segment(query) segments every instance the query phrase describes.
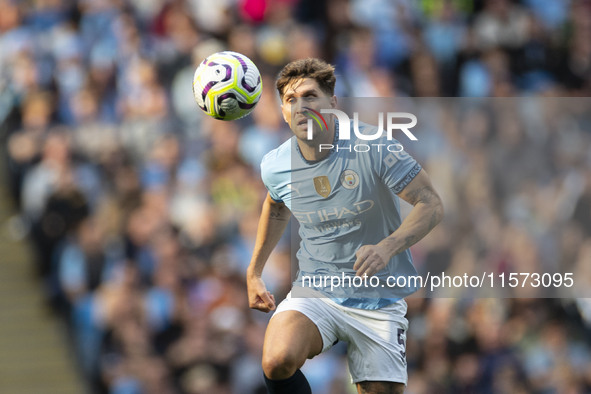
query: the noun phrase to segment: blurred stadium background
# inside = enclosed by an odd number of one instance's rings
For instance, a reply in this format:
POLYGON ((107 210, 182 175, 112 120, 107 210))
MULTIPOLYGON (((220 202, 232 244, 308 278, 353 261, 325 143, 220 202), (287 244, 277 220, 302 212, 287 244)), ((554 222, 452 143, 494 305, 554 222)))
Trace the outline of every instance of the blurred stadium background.
MULTIPOLYGON (((591 24, 591 2, 580 0, 74 0, 0 0, 0 124, 2 180, 0 203, 0 389, 1 393, 224 394, 264 393, 260 364, 263 333, 269 316, 248 309, 244 279, 265 189, 259 178, 260 158, 291 135, 281 119, 273 84, 277 71, 288 61, 313 55, 337 64, 337 95, 360 97, 524 97, 528 100, 568 96, 583 109, 562 117, 546 106, 504 112, 505 117, 476 110, 461 121, 436 124, 424 150, 416 151, 445 199, 447 220, 412 251, 420 271, 485 265, 494 270, 549 271, 555 266, 568 267, 581 281, 591 281, 591 104, 591 24), (263 74, 264 96, 251 117, 227 124, 204 117, 193 101, 191 86, 193 69, 207 54, 228 48, 251 57, 263 74)), ((591 307, 589 299, 502 298, 498 299, 417 298, 409 300, 408 393, 591 393, 591 307)), ((308 362, 304 369, 316 394, 351 392, 343 346, 308 362)), ((288 235, 266 267, 265 280, 278 299, 290 289, 288 235)))

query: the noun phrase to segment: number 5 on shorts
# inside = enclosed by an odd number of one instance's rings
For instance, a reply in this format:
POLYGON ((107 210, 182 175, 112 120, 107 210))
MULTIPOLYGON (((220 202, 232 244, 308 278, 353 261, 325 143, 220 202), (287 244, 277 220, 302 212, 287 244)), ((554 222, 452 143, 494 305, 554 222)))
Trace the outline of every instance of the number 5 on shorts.
POLYGON ((406 338, 404 329, 398 328, 397 338, 398 342, 402 347, 403 350, 400 351, 401 356, 402 356, 405 363, 406 363, 406 359, 405 340, 406 338))

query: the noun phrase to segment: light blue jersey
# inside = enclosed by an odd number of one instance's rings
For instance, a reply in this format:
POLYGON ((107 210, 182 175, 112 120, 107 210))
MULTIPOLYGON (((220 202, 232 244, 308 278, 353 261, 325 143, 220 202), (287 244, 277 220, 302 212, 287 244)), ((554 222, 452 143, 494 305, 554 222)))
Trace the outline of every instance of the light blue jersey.
MULTIPOLYGON (((262 179, 274 201, 285 203, 299 223, 299 234, 302 240, 297 255, 299 263, 299 273, 294 283, 294 290, 299 287, 312 287, 342 305, 365 309, 378 309, 412 293, 417 290, 416 286, 396 287, 388 286, 386 282, 387 276, 417 276, 409 249, 395 256, 384 270, 378 273, 380 285, 355 287, 344 285, 331 289, 330 283, 322 282, 324 278, 335 276, 355 277, 353 266, 356 259, 355 253, 362 245, 377 244, 397 229, 401 223, 398 193, 419 173, 421 167, 406 151, 392 152, 385 148, 399 142, 384 138, 374 141, 338 140, 338 129, 332 149, 328 157, 316 162, 306 161, 301 154, 295 136, 264 156, 261 165, 262 179), (365 144, 372 148, 367 152, 356 152, 354 146, 358 144, 365 144)), ((359 128, 363 134, 375 134, 375 127, 360 123, 359 128)))

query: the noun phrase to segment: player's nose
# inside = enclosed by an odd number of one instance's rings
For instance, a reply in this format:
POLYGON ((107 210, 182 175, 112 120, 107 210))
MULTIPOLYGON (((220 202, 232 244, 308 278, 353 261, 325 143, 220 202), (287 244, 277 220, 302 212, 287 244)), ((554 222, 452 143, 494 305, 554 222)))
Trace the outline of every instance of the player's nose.
POLYGON ((304 109, 303 106, 303 100, 300 98, 294 98, 296 99, 292 100, 291 107, 292 113, 296 114, 301 114, 304 109))

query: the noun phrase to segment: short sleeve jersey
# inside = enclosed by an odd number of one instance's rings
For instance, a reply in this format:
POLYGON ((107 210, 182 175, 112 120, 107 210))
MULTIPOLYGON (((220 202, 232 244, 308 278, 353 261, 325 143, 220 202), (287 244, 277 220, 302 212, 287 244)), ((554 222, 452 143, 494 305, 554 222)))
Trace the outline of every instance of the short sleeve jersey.
MULTIPOLYGON (((355 287, 353 266, 356 259, 356 252, 362 245, 377 244, 397 229, 401 223, 399 200, 396 194, 403 190, 421 170, 421 166, 406 152, 396 140, 387 140, 386 136, 371 142, 359 140, 339 140, 337 129, 333 146, 329 155, 320 161, 308 162, 300 153, 295 136, 264 156, 261 165, 262 179, 272 199, 285 204, 299 223, 299 233, 301 240, 297 254, 299 271, 293 287, 311 287, 343 305, 365 309, 376 309, 392 303, 416 291, 416 283, 398 280, 397 283, 409 282, 406 286, 393 286, 394 281, 390 277, 417 275, 409 249, 393 257, 386 268, 377 274, 370 284, 366 283, 355 287), (336 280, 330 277, 342 279, 341 284, 335 287, 336 280)), ((359 130, 365 134, 374 134, 374 126, 359 123, 359 130)))

